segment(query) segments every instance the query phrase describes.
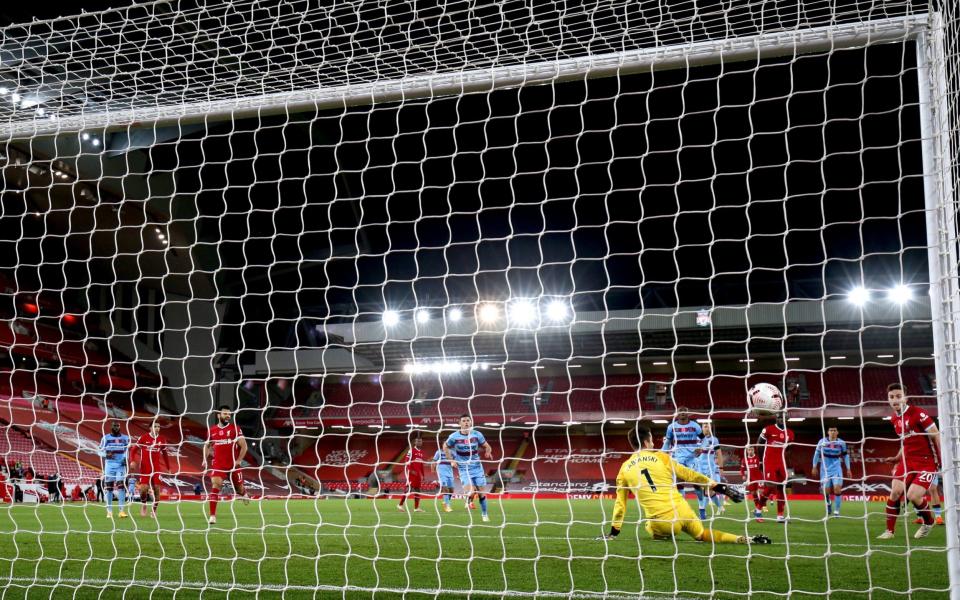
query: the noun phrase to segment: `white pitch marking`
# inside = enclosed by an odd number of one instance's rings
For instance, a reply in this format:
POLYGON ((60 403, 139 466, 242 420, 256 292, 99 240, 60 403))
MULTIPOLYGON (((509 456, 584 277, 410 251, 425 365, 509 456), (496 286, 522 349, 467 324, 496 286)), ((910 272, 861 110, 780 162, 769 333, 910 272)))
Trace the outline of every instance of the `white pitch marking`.
MULTIPOLYGON (((191 589, 206 590, 233 590, 257 592, 264 591, 320 591, 341 592, 346 591, 379 593, 418 594, 444 596, 452 595, 461 596, 485 596, 502 597, 506 595, 537 598, 542 597, 560 598, 622 600, 642 600, 643 596, 625 595, 621 592, 587 592, 583 591, 571 593, 543 590, 533 591, 501 590, 503 591, 477 589, 473 590, 451 589, 367 587, 347 585, 343 586, 323 585, 269 584, 249 584, 235 583, 149 580, 77 578, 36 578, 0 576, 0 583, 38 585, 64 585, 102 588, 108 586, 139 586, 153 588, 191 589)), ((666 592, 654 592, 655 597, 668 597, 675 600, 685 600, 672 593, 666 592)))

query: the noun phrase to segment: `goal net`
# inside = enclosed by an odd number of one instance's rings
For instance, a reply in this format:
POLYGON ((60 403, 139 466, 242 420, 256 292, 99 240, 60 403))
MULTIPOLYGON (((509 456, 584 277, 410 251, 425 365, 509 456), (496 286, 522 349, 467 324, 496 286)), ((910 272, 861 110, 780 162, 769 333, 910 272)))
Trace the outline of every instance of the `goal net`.
POLYGON ((0 29, 0 348, 0 583, 9 597, 486 597, 490 596, 959 598, 960 287, 957 274, 958 18, 952 4, 895 2, 453 2, 214 2, 201 7, 174 0, 0 29), (759 383, 786 406, 776 414, 755 410, 759 383), (727 487, 727 498, 695 485, 702 476, 727 487), (633 461, 638 424, 653 432, 633 461), (899 383, 910 410, 894 413, 898 392, 899 383))

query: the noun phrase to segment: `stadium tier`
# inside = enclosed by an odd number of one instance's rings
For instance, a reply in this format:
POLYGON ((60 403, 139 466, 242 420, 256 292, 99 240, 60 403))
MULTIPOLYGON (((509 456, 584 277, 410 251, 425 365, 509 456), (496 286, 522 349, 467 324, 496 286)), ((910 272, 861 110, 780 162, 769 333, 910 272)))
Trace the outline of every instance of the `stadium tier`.
MULTIPOLYGON (((626 442, 619 438, 608 440, 585 434, 558 436, 552 428, 529 428, 534 423, 588 422, 592 420, 670 414, 675 405, 685 405, 702 416, 737 420, 742 406, 742 387, 769 378, 721 376, 709 379, 650 377, 641 383, 629 376, 588 376, 538 379, 479 377, 470 382, 445 382, 414 399, 401 399, 418 393, 409 383, 337 383, 324 386, 324 406, 315 409, 294 403, 285 410, 288 416, 267 421, 276 428, 294 423, 307 429, 327 425, 315 444, 310 444, 286 465, 334 490, 368 479, 378 470, 388 473, 382 487, 402 478, 402 461, 411 433, 371 428, 416 422, 422 426, 449 423, 465 412, 472 415, 494 440, 495 459, 484 463, 491 478, 502 468, 510 472, 504 488, 511 490, 562 489, 567 481, 577 490, 588 483, 612 482, 626 442), (658 382, 671 384, 666 402, 650 396, 658 382), (509 428, 533 430, 532 435, 509 428)), ((39 395, 60 399, 45 410, 34 401, 8 399, 2 419, 32 436, 41 447, 54 448, 84 469, 98 468, 100 460, 94 451, 110 416, 92 397, 60 395, 57 381, 47 372, 16 371, 5 374, 6 390, 36 390, 39 395)), ((790 372, 780 380, 801 381, 804 392, 796 407, 823 407, 827 416, 832 406, 864 406, 871 397, 882 407, 886 383, 899 374, 907 382, 916 381, 917 403, 927 404, 930 398, 922 395, 922 382, 931 376, 928 368, 908 367, 898 371, 884 368, 845 369, 830 369, 826 373, 790 372)), ((201 478, 199 450, 207 431, 192 420, 162 418, 163 432, 179 449, 176 484, 187 494, 201 478)), ((252 454, 248 480, 265 495, 288 494, 287 473, 283 467, 259 469, 252 454)), ((130 414, 129 429, 134 438, 145 432, 152 414, 130 414)), ((431 455, 445 434, 423 432, 431 455)), ((802 465, 809 459, 813 446, 800 444, 795 449, 802 465)), ((869 476, 885 476, 879 463, 864 463, 869 476)), ((733 447, 746 443, 746 438, 722 440, 733 447)), ((881 441, 870 438, 880 451, 891 449, 881 441)), ((886 434, 884 426, 878 426, 878 439, 886 434)), ((285 447, 289 438, 280 438, 279 444, 285 447)))
MULTIPOLYGON (((628 451, 624 435, 606 436, 582 434, 564 435, 550 429, 523 431, 484 428, 494 449, 494 459, 483 463, 491 480, 500 469, 512 472, 504 489, 518 491, 580 489, 587 484, 613 483, 620 463, 628 451)), ((98 408, 80 404, 62 405, 59 414, 41 410, 28 403, 17 401, 7 403, 0 419, 5 423, 10 441, 4 452, 7 461, 17 460, 43 473, 56 464, 65 480, 98 478, 99 457, 94 452, 109 417, 98 408)), ((396 481, 382 481, 380 490, 391 491, 397 487, 386 486, 402 479, 403 458, 414 433, 381 431, 353 432, 333 430, 325 433, 288 465, 322 483, 326 489, 340 490, 381 470, 396 481)), ((889 467, 880 459, 896 454, 898 445, 887 422, 875 422, 864 440, 856 430, 846 437, 851 446, 855 479, 864 474, 871 480, 889 479, 889 467)), ((172 459, 183 493, 189 494, 202 473, 198 451, 206 432, 197 424, 160 419, 163 433, 179 450, 172 459)), ((285 483, 276 476, 283 470, 261 469, 251 460, 246 472, 248 480, 268 495, 287 494, 285 483)), ((807 428, 793 447, 791 465, 799 473, 808 473, 814 447, 822 432, 807 428)), ((725 468, 736 481, 740 454, 748 439, 729 425, 720 438, 728 457, 725 468)), ((423 431, 425 452, 431 457, 448 432, 423 431)), ((126 420, 134 438, 145 432, 152 416, 144 414, 126 420)), ((797 488, 809 491, 815 484, 798 481, 797 488)))
POLYGON ((27 379, 23 379, 24 371, 15 375, 21 379, 14 383, 2 381, 8 378, 0 375, 0 385, 6 385, 8 391, 12 388, 34 389, 43 383, 31 384, 28 377, 49 378, 59 380, 61 389, 55 391, 48 386, 46 393, 52 395, 67 394, 88 389, 131 391, 139 386, 156 385, 160 379, 145 369, 138 369, 132 361, 126 361, 115 353, 111 356, 101 350, 102 345, 91 341, 64 338, 62 331, 51 326, 39 326, 26 319, 19 319, 0 328, 0 347, 5 349, 13 367, 23 368, 22 361, 30 360, 32 365, 25 371, 27 379))
POLYGON ((791 371, 780 377, 721 374, 713 376, 679 374, 674 380, 660 374, 641 378, 625 376, 585 376, 533 379, 478 376, 468 383, 453 381, 434 384, 426 393, 419 393, 406 382, 326 384, 323 388, 322 404, 318 406, 294 401, 291 407, 267 409, 266 422, 271 427, 363 426, 367 425, 417 423, 423 425, 453 422, 460 414, 469 413, 479 422, 514 424, 532 420, 547 422, 586 421, 670 414, 678 406, 686 406, 699 414, 731 418, 743 416, 745 391, 758 381, 768 381, 786 389, 785 383, 797 382, 797 395, 788 399, 788 408, 823 409, 828 416, 837 408, 866 407, 875 412, 884 411, 886 387, 891 381, 902 380, 908 385, 915 403, 926 407, 936 414, 935 399, 930 388, 932 370, 927 367, 876 367, 852 368, 834 367, 823 372, 791 371), (656 394, 658 383, 666 386, 661 397, 656 394))
MULTIPOLYGON (((81 402, 59 402, 55 410, 39 408, 34 402, 20 399, 0 399, 0 420, 6 429, 17 431, 20 436, 40 448, 54 449, 60 463, 79 466, 70 471, 60 471, 64 479, 79 468, 88 476, 95 473, 94 479, 101 477, 102 462, 97 452, 101 437, 109 430, 109 422, 118 418, 132 439, 136 439, 146 432, 155 415, 148 413, 128 413, 118 409, 111 409, 107 412, 95 403, 81 402)), ((173 471, 165 482, 167 489, 183 495, 193 495, 196 484, 203 483, 204 470, 200 451, 208 433, 203 426, 185 419, 173 419, 161 417, 159 421, 163 435, 175 449, 169 459, 173 471)), ((246 460, 247 481, 256 495, 289 495, 289 489, 284 472, 261 467, 252 453, 246 460)), ((37 459, 49 463, 48 457, 40 449, 37 459)))
POLYGON ((12 466, 19 462, 23 469, 32 468, 36 478, 58 474, 65 483, 88 486, 101 476, 99 471, 58 450, 58 446, 43 443, 36 437, 24 432, 17 427, 3 421, 0 416, 0 427, 3 431, 0 435, 0 462, 12 466))
POLYGON ((399 434, 392 435, 382 435, 375 433, 359 432, 355 434, 333 431, 324 435, 293 460, 291 465, 326 484, 355 482, 361 479, 365 481, 374 470, 379 467, 390 469, 402 460, 401 454, 405 452, 409 444, 407 436, 399 434))

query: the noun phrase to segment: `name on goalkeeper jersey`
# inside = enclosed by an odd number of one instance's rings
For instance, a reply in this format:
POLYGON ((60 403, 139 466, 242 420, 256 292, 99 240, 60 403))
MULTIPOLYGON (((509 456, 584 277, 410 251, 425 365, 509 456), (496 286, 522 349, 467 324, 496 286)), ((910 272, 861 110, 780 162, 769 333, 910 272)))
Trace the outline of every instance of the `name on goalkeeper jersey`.
POLYGON ((628 463, 628 466, 632 466, 641 462, 658 462, 659 458, 655 455, 646 454, 637 456, 628 463))

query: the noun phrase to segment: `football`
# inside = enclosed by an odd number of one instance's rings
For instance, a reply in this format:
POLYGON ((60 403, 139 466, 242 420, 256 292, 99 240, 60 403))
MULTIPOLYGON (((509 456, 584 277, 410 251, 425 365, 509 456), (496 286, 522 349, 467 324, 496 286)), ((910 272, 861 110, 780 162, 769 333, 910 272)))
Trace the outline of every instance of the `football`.
POLYGON ((781 411, 784 407, 783 397, 779 389, 773 384, 762 382, 751 387, 747 394, 747 399, 748 405, 754 414, 763 415, 770 415, 781 411))

